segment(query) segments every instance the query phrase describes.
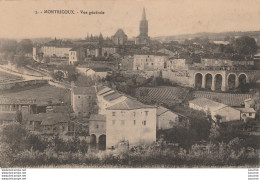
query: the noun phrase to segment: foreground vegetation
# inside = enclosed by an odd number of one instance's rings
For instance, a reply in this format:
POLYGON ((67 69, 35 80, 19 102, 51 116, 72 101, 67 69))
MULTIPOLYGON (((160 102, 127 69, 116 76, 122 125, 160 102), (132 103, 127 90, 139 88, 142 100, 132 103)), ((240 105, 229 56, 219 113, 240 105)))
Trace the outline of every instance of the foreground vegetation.
POLYGON ((168 144, 162 139, 160 139, 152 145, 132 148, 128 149, 123 147, 113 151, 93 151, 86 142, 75 137, 71 140, 67 142, 63 141, 57 136, 50 139, 43 139, 24 130, 20 124, 12 124, 1 127, 0 167, 60 167, 68 165, 84 167, 212 167, 234 166, 253 167, 257 167, 259 164, 259 157, 257 153, 252 147, 243 147, 240 138, 235 138, 228 142, 229 143, 210 142, 205 145, 200 145, 194 144, 188 149, 180 147, 175 147, 168 144))

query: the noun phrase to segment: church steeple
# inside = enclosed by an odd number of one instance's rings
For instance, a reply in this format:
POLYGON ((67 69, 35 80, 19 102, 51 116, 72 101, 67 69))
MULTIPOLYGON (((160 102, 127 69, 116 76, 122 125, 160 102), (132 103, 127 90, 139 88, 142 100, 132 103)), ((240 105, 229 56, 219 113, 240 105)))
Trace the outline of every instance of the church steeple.
POLYGON ((149 36, 148 35, 148 22, 146 18, 146 15, 145 8, 143 8, 142 16, 142 20, 141 18, 139 29, 140 33, 138 37, 137 36, 136 41, 135 43, 138 44, 149 44, 150 40, 149 36))
POLYGON ((146 17, 145 8, 143 8, 142 18, 140 22, 140 35, 144 36, 148 36, 148 20, 147 22, 146 17))
POLYGON ((143 8, 142 19, 142 20, 146 20, 146 15, 145 8, 143 8))

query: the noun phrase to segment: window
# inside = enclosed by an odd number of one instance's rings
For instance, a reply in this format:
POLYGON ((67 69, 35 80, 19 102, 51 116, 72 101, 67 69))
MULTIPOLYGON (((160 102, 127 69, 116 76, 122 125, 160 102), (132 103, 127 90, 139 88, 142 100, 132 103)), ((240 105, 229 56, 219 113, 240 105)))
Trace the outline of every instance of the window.
POLYGON ((112 112, 112 116, 115 116, 115 112, 112 112))
POLYGON ((100 128, 99 127, 98 123, 96 126, 96 129, 100 128))
POLYGON ((112 120, 112 125, 115 125, 116 121, 117 120, 112 120))
POLYGON ((145 115, 148 116, 148 112, 150 111, 145 111, 145 115))
POLYGON ((133 124, 136 125, 136 120, 135 121, 134 119, 133 124))
POLYGON ((143 122, 142 120, 142 125, 145 126, 146 126, 146 120, 144 120, 143 122))
POLYGON ((249 113, 249 116, 252 116, 252 113, 249 113))
POLYGON ((80 96, 77 97, 80 98, 80 96))
POLYGON ((91 96, 89 96, 89 99, 91 99, 91 96))

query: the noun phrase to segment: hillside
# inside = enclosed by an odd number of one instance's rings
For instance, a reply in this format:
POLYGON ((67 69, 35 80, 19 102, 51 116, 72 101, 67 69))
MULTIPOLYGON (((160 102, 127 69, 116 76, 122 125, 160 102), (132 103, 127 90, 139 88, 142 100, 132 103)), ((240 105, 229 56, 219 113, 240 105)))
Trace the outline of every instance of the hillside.
POLYGON ((224 40, 227 36, 231 37, 244 36, 249 36, 254 38, 257 39, 258 44, 260 45, 260 31, 248 31, 244 32, 238 31, 234 31, 232 32, 223 32, 217 33, 207 32, 203 32, 192 34, 186 34, 170 36, 164 36, 154 37, 153 40, 164 41, 168 42, 171 41, 183 41, 186 39, 191 39, 197 37, 207 37, 212 41, 218 40, 219 41, 224 40))

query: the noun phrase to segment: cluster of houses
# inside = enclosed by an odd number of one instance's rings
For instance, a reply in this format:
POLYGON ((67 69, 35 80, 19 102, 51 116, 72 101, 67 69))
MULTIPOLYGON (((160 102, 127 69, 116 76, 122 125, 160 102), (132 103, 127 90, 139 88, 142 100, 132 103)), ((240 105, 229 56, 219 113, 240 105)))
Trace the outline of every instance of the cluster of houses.
POLYGON ((256 116, 256 110, 259 110, 259 102, 255 102, 258 101, 253 99, 248 99, 244 100, 244 107, 233 107, 205 98, 196 98, 196 99, 189 101, 189 107, 195 110, 202 111, 206 113, 208 115, 215 121, 220 121, 220 123, 233 122, 241 121, 241 120, 245 122, 249 120, 254 120, 256 116))
POLYGON ((72 86, 71 91, 71 103, 72 111, 64 105, 46 105, 44 113, 42 110, 42 106, 38 107, 34 100, 27 100, 27 101, 17 98, 5 99, 4 96, 0 102, 0 124, 3 125, 11 122, 18 121, 17 117, 20 112, 21 116, 21 123, 30 131, 37 134, 46 135, 52 135, 56 134, 65 135, 70 135, 76 132, 84 132, 94 138, 96 143, 100 142, 105 137, 107 148, 116 148, 119 142, 124 141, 131 145, 149 144, 156 141, 156 131, 159 129, 169 129, 175 126, 184 126, 188 127, 188 118, 182 115, 173 112, 161 106, 147 105, 140 102, 133 98, 105 86, 99 87, 95 86, 89 87, 80 87, 72 86))
MULTIPOLYGON (((130 146, 136 146, 146 144, 150 144, 156 141, 156 131, 161 130, 170 129, 176 126, 180 126, 189 128, 189 119, 184 115, 176 113, 160 105, 148 105, 140 102, 136 99, 106 86, 77 87, 72 83, 71 90, 71 110, 67 104, 59 105, 50 105, 40 106, 33 100, 14 98, 4 98, 0 99, 0 123, 1 125, 16 121, 20 121, 30 131, 43 135, 51 135, 55 134, 68 135, 74 133, 82 132, 91 137, 92 142, 97 143, 104 142, 106 149, 113 149, 118 147, 122 143, 126 143, 130 146)), ((249 82, 251 76, 253 77, 255 70, 251 70, 260 62, 257 58, 253 61, 235 61, 228 59, 210 59, 202 58, 200 62, 194 62, 188 59, 179 57, 177 53, 166 48, 155 48, 155 51, 151 51, 150 47, 145 46, 152 44, 148 35, 148 22, 146 19, 145 9, 140 22, 140 34, 136 38, 135 42, 129 41, 127 36, 121 28, 111 38, 103 39, 102 35, 87 37, 86 40, 79 40, 72 43, 59 40, 55 40, 43 45, 33 48, 33 60, 40 61, 45 57, 58 58, 67 62, 71 65, 74 65, 84 61, 89 58, 108 57, 117 57, 122 50, 135 44, 135 48, 140 50, 141 53, 130 53, 120 56, 120 60, 118 65, 118 69, 129 70, 138 74, 145 72, 147 76, 157 76, 177 82, 182 85, 226 91, 228 83, 232 84, 236 87, 245 80, 245 82, 249 82), (235 78, 230 80, 232 76, 235 78)), ((260 110, 260 99, 245 99, 243 107, 234 107, 205 98, 199 97, 189 101, 189 108, 204 112, 215 121, 221 123, 243 121, 245 122, 256 117, 256 112, 260 110)), ((77 65, 76 70, 81 74, 93 78, 95 77, 104 78, 113 71, 108 68, 93 68, 82 64, 77 65)))
MULTIPOLYGON (((170 129, 177 126, 180 126, 189 128, 189 119, 183 115, 174 112, 160 105, 149 105, 141 103, 136 99, 106 86, 77 87, 72 84, 71 91, 71 103, 72 111, 64 105, 54 106, 46 106, 46 111, 42 113, 41 108, 37 106, 34 100, 22 100, 18 98, 8 99, 2 97, 0 104, 0 124, 6 124, 11 122, 18 121, 20 111, 22 124, 29 130, 37 134, 46 135, 60 134, 61 135, 70 135, 76 132, 85 132, 86 135, 89 135, 94 143, 105 142, 105 148, 117 148, 121 142, 125 142, 130 146, 135 146, 145 144, 149 144, 156 141, 156 131, 161 130, 170 129)), ((227 122, 247 121, 256 117, 256 111, 259 111, 259 99, 245 99, 243 107, 233 107, 205 98, 196 98, 189 101, 189 107, 192 109, 205 112, 207 115, 211 116, 214 121, 222 123, 227 122)))
MULTIPOLYGON (((98 109, 95 114, 91 114, 89 120, 89 134, 96 142, 100 142, 100 137, 106 137, 106 148, 116 148, 120 142, 127 142, 131 146, 145 144, 149 144, 156 141, 156 130, 161 129, 169 129, 175 126, 188 126, 188 119, 184 116, 175 113, 161 106, 155 106, 143 104, 135 99, 119 92, 108 87, 104 86, 105 87, 96 87, 94 92, 94 87, 84 87, 89 94, 83 96, 90 97, 96 91, 96 100, 98 109)), ((80 105, 84 104, 88 104, 89 102, 88 98, 85 98, 78 94, 74 93, 72 102, 80 101, 77 107, 75 104, 73 107, 74 112, 78 112, 78 115, 82 114, 79 110, 85 112, 89 112, 88 107, 80 105), (84 107, 86 109, 79 109, 84 107)), ((81 89, 78 87, 74 87, 74 92, 77 89, 81 89)))

